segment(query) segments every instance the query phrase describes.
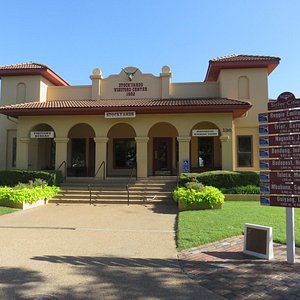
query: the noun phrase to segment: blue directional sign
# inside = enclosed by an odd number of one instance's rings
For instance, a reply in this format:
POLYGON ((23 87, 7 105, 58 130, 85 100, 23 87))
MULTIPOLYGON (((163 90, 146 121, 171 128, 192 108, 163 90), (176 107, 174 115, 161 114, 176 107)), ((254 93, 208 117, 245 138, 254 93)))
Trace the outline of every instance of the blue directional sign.
POLYGON ((190 161, 188 160, 183 160, 183 172, 185 173, 189 173, 190 171, 190 161))

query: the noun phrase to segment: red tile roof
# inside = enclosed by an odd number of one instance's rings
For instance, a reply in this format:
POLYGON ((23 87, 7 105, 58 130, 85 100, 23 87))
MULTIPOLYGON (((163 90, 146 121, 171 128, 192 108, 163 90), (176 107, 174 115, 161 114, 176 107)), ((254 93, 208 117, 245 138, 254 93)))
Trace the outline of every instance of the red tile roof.
POLYGON ((62 78, 46 65, 38 63, 32 62, 24 62, 26 63, 14 64, 10 65, 0 66, 0 78, 6 76, 13 76, 34 75, 41 75, 55 85, 60 86, 68 86, 69 84, 62 78))
POLYGON ((217 81, 221 69, 249 68, 267 68, 269 74, 276 68, 280 61, 279 57, 268 56, 250 55, 245 55, 241 54, 237 55, 233 54, 235 55, 230 55, 216 58, 209 61, 209 65, 205 79, 205 81, 217 81))
POLYGON ((25 62, 27 63, 14 64, 10 65, 0 66, 0 70, 11 70, 28 69, 50 69, 49 67, 43 64, 32 62, 25 62))
POLYGON ((9 105, 0 107, 0 113, 13 117, 37 115, 80 115, 102 114, 109 109, 109 111, 124 110, 130 110, 134 109, 141 113, 158 113, 211 112, 233 112, 235 116, 240 116, 252 107, 248 102, 223 98, 189 98, 187 99, 134 99, 112 100, 63 100, 40 102, 34 102, 21 104, 9 105))
POLYGON ((232 55, 224 56, 215 58, 210 61, 215 62, 230 62, 249 61, 263 61, 268 60, 266 61, 273 60, 280 60, 280 58, 278 57, 267 56, 249 55, 245 55, 241 54, 237 55, 238 54, 234 54, 232 55))

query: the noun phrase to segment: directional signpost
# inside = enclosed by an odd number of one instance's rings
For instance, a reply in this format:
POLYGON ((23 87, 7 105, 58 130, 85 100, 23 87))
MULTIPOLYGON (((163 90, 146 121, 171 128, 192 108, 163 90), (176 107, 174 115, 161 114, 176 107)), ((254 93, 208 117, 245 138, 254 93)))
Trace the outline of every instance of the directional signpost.
POLYGON ((295 248, 294 225, 294 208, 300 208, 300 98, 296 99, 292 93, 286 92, 279 95, 277 101, 269 101, 268 106, 269 112, 259 114, 258 119, 260 124, 259 126, 260 166, 261 195, 260 199, 261 205, 276 206, 286 207, 286 222, 287 244, 287 259, 288 263, 295 263, 295 248))

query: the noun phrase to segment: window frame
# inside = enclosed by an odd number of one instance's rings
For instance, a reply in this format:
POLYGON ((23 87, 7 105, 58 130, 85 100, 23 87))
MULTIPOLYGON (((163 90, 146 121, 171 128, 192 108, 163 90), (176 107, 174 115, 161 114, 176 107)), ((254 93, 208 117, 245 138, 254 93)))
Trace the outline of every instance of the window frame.
POLYGON ((236 150, 237 156, 237 166, 240 168, 249 168, 253 167, 253 135, 238 135, 237 138, 237 152, 236 150), (250 152, 243 152, 239 151, 239 139, 242 138, 246 138, 246 137, 250 138, 250 142, 251 147, 250 152), (243 153, 250 153, 250 157, 251 161, 250 160, 250 165, 244 166, 245 165, 240 165, 239 157, 240 156, 238 155, 243 153))

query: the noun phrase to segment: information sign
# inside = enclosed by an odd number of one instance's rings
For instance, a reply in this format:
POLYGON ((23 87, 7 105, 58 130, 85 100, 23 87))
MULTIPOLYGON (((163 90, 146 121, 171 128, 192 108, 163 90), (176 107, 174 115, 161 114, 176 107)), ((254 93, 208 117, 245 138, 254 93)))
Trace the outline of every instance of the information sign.
POLYGON ((260 158, 289 158, 291 157, 295 158, 300 157, 300 147, 298 146, 294 147, 286 147, 266 148, 260 148, 259 150, 260 158))
POLYGON ((300 206, 300 196, 292 196, 268 195, 261 195, 260 200, 260 201, 262 205, 275 206, 290 207, 294 207, 299 208, 300 206))
POLYGON ((258 119, 259 123, 267 123, 282 122, 291 121, 300 120, 300 109, 291 109, 293 110, 278 111, 266 113, 261 113, 258 115, 258 119))
POLYGON ((290 195, 300 195, 300 185, 290 182, 284 182, 282 183, 269 183, 263 184, 260 186, 260 190, 261 194, 271 194, 290 195))
POLYGON ((261 183, 276 182, 296 182, 296 181, 300 182, 300 172, 294 172, 288 171, 284 172, 279 171, 269 172, 261 171, 260 174, 260 181, 261 183))
POLYGON ((273 170, 300 170, 300 159, 275 159, 273 160, 260 160, 260 169, 263 170, 268 170, 266 169, 273 170))
POLYGON ((262 146, 283 146, 296 145, 300 145, 300 134, 292 134, 290 135, 281 135, 267 136, 263 136, 259 138, 259 145, 262 146))
POLYGON ((185 173, 189 173, 190 171, 190 164, 189 160, 183 160, 183 172, 185 173))
POLYGON ((298 121, 294 121, 296 122, 290 122, 280 123, 261 125, 259 127, 259 133, 262 134, 279 134, 294 133, 298 133, 300 130, 300 122, 298 121))
POLYGON ((30 133, 30 137, 33 138, 38 138, 36 139, 45 138, 54 138, 54 131, 33 131, 30 133))

